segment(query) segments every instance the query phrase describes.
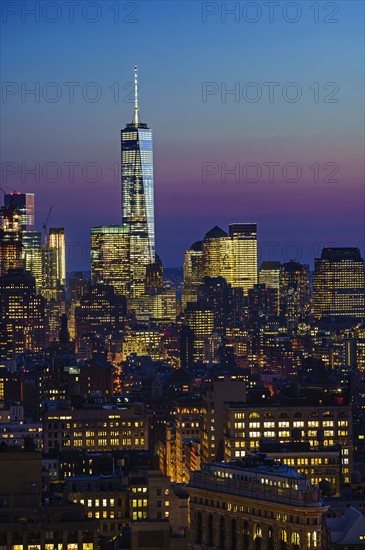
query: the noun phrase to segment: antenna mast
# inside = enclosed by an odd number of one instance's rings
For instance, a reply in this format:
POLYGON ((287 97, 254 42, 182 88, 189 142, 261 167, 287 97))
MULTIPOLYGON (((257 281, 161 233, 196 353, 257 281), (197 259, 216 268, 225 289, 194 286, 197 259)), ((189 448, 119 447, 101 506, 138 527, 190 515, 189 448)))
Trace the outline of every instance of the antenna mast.
POLYGON ((138 97, 138 80, 137 65, 135 65, 134 70, 134 125, 138 126, 139 122, 139 118, 138 97))

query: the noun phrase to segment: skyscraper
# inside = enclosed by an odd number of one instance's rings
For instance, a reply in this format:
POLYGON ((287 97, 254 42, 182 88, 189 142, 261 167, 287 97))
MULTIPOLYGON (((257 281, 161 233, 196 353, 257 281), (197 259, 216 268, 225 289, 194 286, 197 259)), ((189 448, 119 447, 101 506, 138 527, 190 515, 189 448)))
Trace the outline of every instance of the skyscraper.
POLYGON ((257 228, 256 224, 250 223, 237 223, 229 225, 229 235, 224 231, 216 226, 205 235, 203 242, 203 255, 204 275, 210 277, 224 277, 229 284, 234 288, 241 288, 246 296, 249 289, 253 288, 258 281, 257 268, 257 228))
POLYGON ((313 306, 314 316, 318 318, 339 316, 361 318, 365 317, 365 293, 364 270, 364 261, 358 248, 323 248, 321 258, 315 260, 315 269, 313 277, 313 306))
POLYGON ((263 261, 260 267, 259 274, 259 283, 264 285, 272 290, 271 295, 275 303, 276 315, 279 315, 279 311, 280 309, 279 305, 280 287, 280 270, 281 266, 280 262, 276 261, 263 261))
POLYGON ((21 216, 21 225, 23 230, 30 231, 34 231, 35 218, 34 195, 33 193, 23 193, 13 192, 15 193, 5 194, 4 197, 4 205, 8 207, 11 203, 17 208, 21 216))
POLYGON ((129 230, 128 226, 108 226, 92 227, 91 232, 91 279, 93 284, 104 283, 112 286, 117 294, 127 295, 129 288, 130 275, 129 260, 129 230))
POLYGON ((243 289, 245 295, 258 282, 257 255, 257 225, 254 223, 237 223, 229 225, 229 234, 232 244, 232 263, 231 280, 229 277, 227 280, 233 288, 239 287, 243 289))
POLYGON ((8 205, 0 208, 0 275, 4 275, 11 269, 21 268, 23 266, 22 251, 22 238, 21 215, 15 203, 12 200, 8 205))
POLYGON ((35 231, 35 201, 33 193, 24 193, 14 192, 9 194, 4 194, 4 203, 5 207, 15 208, 20 217, 19 222, 22 232, 22 254, 23 264, 26 270, 31 271, 36 280, 37 292, 40 289, 42 276, 42 262, 41 239, 41 234, 35 231))
POLYGON ((135 68, 135 77, 134 84, 135 102, 133 122, 128 124, 121 132, 121 142, 122 224, 129 227, 130 237, 131 292, 132 297, 137 297, 145 292, 146 266, 155 262, 154 198, 153 152, 152 143, 152 130, 144 123, 139 120, 137 66, 135 68))
POLYGON ((14 359, 18 354, 23 353, 27 350, 38 352, 42 351, 46 343, 45 301, 43 297, 36 295, 36 286, 34 277, 30 272, 26 271, 21 268, 9 269, 7 273, 0 276, 0 340, 2 344, 0 347, 0 355, 1 359, 14 359))
POLYGON ((41 232, 33 231, 23 231, 23 255, 24 265, 25 269, 31 272, 35 278, 37 291, 38 292, 40 291, 42 283, 42 255, 41 236, 41 232))
POLYGON ((49 237, 49 247, 56 250, 56 273, 57 281, 59 285, 64 290, 66 286, 66 252, 65 239, 64 228, 50 228, 49 237))
POLYGON ((203 258, 202 241, 197 241, 186 251, 184 259, 184 285, 182 291, 182 306, 184 311, 188 302, 197 302, 197 291, 198 287, 202 282, 204 277, 203 264, 203 258))
POLYGON ((310 309, 310 281, 309 266, 292 260, 283 264, 280 273, 280 313, 287 323, 297 323, 300 319, 304 319, 309 315, 310 309))

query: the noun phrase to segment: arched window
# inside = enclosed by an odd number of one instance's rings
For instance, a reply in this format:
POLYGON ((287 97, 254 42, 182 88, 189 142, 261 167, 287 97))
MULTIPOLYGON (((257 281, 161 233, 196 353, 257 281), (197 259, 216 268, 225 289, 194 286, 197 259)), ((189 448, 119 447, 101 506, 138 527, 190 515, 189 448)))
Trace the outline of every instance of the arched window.
POLYGON ((250 412, 249 419, 260 419, 260 414, 256 412, 252 412, 251 414, 250 412))
POLYGON ((231 549, 233 550, 237 550, 237 523, 235 519, 232 520, 231 529, 231 549))
POLYGON ((196 539, 197 543, 201 544, 202 542, 202 514, 200 511, 197 513, 196 520, 196 539))
POLYGON ((286 412, 282 412, 279 414, 279 418, 289 418, 289 414, 286 412))
POLYGON ((287 532, 285 529, 281 529, 279 532, 279 546, 280 550, 285 550, 287 549, 287 545, 288 539, 287 532))
POLYGON ((254 546, 255 550, 261 550, 262 546, 262 529, 260 525, 259 524, 255 524, 253 534, 254 542, 254 546))
POLYGON ((307 548, 310 549, 314 549, 318 547, 318 543, 317 532, 307 532, 307 548))
POLYGON ((309 415, 311 419, 312 418, 318 418, 318 413, 315 411, 311 411, 309 415))
POLYGON ((264 416, 266 418, 270 418, 270 419, 274 418, 274 414, 270 412, 266 412, 264 416))
POLYGON ((300 412, 295 412, 293 416, 295 418, 302 418, 303 416, 304 415, 300 412))
POLYGON ((223 516, 221 516, 219 524, 219 548, 223 550, 224 550, 225 546, 225 520, 223 516))
POLYGON ((268 532, 267 546, 267 550, 274 550, 274 535, 272 527, 269 527, 268 532))
POLYGON ((214 515, 210 514, 208 520, 208 546, 213 546, 214 544, 214 533, 213 516, 214 515))
POLYGON ((249 525, 247 521, 245 521, 243 527, 242 546, 242 550, 248 550, 249 546, 250 539, 249 530, 249 525))
POLYGON ((300 550, 300 536, 298 532, 294 531, 291 536, 291 542, 292 550, 300 550))

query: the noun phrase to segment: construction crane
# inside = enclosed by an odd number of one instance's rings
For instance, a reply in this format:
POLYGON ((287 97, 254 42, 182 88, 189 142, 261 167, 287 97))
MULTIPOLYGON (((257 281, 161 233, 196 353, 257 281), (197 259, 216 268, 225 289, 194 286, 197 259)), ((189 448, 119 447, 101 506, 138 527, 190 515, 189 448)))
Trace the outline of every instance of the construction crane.
POLYGON ((48 223, 52 209, 52 205, 49 209, 48 214, 46 219, 43 223, 44 239, 44 246, 47 246, 47 229, 48 223))

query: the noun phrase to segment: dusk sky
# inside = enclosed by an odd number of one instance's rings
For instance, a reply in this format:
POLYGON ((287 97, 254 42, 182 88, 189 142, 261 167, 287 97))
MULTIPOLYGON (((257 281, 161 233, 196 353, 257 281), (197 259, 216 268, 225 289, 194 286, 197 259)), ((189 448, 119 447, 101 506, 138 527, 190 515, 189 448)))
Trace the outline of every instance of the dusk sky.
POLYGON ((312 265, 324 245, 364 247, 364 5, 363 1, 317 2, 275 2, 271 9, 267 2, 225 2, 226 10, 238 6, 236 14, 224 14, 224 2, 169 1, 105 2, 75 2, 73 23, 66 2, 26 2, 28 9, 36 4, 47 7, 34 22, 34 15, 22 13, 22 2, 3 2, 1 50, 2 110, 1 139, 2 187, 7 191, 33 192, 36 196, 36 224, 39 231, 51 205, 50 226, 65 227, 66 237, 74 254, 69 253, 67 270, 89 269, 88 250, 91 226, 121 223, 120 175, 115 171, 120 161, 120 129, 132 120, 131 84, 135 63, 139 69, 140 116, 154 131, 156 249, 166 267, 182 266, 184 251, 216 224, 226 230, 231 222, 257 222, 260 259, 287 260, 294 257, 312 265), (221 173, 225 164, 227 169, 240 168, 238 178, 221 173), (40 182, 34 174, 24 174, 39 162, 40 182), (100 168, 100 180, 94 183, 95 167, 88 163, 96 163, 100 168), (39 98, 24 92, 39 85, 39 98), (68 163, 76 163, 72 183, 68 163), (223 93, 236 87, 237 95, 223 93), (73 102, 70 82, 75 82, 73 102), (300 168, 301 180, 294 181, 300 168), (269 163, 275 174, 269 175, 269 163))

